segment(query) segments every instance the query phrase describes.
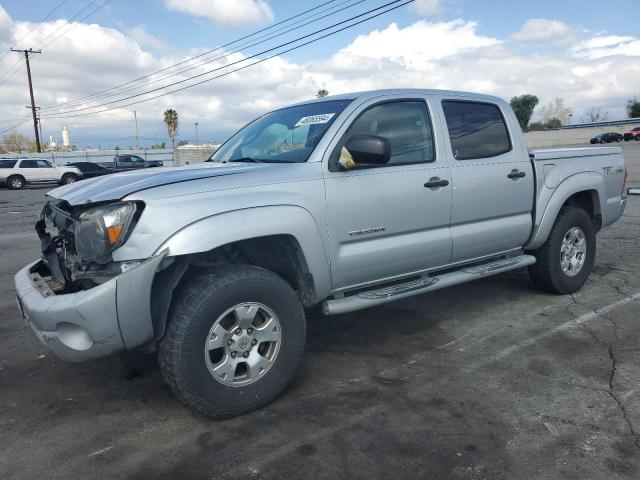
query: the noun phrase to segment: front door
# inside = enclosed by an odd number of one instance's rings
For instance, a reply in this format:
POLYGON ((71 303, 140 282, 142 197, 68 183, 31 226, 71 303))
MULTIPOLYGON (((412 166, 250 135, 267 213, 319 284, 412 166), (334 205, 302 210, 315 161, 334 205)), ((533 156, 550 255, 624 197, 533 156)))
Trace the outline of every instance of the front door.
POLYGON ((499 105, 494 103, 444 98, 441 103, 450 142, 447 149, 452 180, 451 232, 453 240, 452 262, 462 261, 503 252, 522 247, 530 235, 532 226, 532 208, 534 200, 534 182, 531 162, 519 139, 510 137, 505 116, 499 105))
POLYGON ((370 101, 359 107, 338 133, 339 140, 331 152, 325 174, 326 199, 333 289, 344 289, 445 264, 449 261, 452 246, 449 228, 451 193, 447 184, 450 180, 449 169, 436 154, 440 141, 434 138, 430 110, 424 98, 378 102, 370 101), (348 169, 341 167, 338 161, 343 146, 353 135, 373 135, 387 138, 391 145, 391 158, 386 165, 348 169))
POLYGON ((43 160, 37 160, 38 172, 38 176, 41 181, 55 181, 59 180, 58 175, 58 170, 50 162, 43 160))

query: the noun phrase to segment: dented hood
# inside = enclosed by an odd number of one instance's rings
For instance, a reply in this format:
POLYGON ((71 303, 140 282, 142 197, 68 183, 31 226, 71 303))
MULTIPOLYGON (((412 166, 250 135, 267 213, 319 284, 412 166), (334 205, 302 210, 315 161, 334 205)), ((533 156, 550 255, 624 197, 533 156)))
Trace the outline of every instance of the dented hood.
POLYGON ((53 198, 65 201, 72 205, 118 200, 130 194, 151 188, 175 183, 214 177, 239 174, 260 168, 260 165, 241 163, 205 163, 197 165, 180 167, 154 168, 112 174, 78 182, 52 190, 47 195, 53 198))

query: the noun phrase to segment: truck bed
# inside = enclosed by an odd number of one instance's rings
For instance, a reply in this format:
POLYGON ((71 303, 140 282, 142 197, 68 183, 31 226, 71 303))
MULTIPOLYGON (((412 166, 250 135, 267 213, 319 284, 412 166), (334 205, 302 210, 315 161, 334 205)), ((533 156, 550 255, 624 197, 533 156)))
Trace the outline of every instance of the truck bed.
POLYGON ((621 155, 622 151, 621 147, 594 147, 572 148, 555 148, 533 149, 528 151, 534 160, 539 161, 576 158, 581 157, 588 157, 612 155, 621 155))

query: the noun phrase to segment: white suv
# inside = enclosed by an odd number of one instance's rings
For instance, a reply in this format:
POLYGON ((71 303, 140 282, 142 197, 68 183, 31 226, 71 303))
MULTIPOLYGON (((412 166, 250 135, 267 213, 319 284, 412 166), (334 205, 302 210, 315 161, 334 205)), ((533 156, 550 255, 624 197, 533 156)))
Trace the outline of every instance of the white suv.
POLYGON ((77 167, 58 167, 46 160, 36 159, 0 159, 0 184, 4 184, 10 189, 23 189, 27 184, 56 183, 63 185, 73 183, 83 178, 82 172, 77 167))

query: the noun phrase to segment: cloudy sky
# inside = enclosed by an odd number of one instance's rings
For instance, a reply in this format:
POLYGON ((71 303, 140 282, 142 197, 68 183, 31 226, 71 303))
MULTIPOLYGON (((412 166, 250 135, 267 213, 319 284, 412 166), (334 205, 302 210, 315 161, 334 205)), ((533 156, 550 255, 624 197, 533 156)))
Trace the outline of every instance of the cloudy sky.
MULTIPOLYGON (((332 94, 376 88, 413 87, 469 90, 507 97, 527 93, 537 94, 542 104, 559 96, 574 110, 573 122, 578 121, 588 107, 597 106, 609 112, 609 119, 623 118, 626 99, 640 94, 640 39, 637 17, 637 5, 629 0, 615 2, 616 13, 603 11, 602 2, 542 0, 531 2, 464 0, 420 0, 298 49, 277 55, 288 49, 368 17, 360 16, 335 28, 330 26, 386 4, 392 0, 316 0, 305 2, 285 0, 0 0, 0 133, 25 119, 29 102, 24 58, 8 51, 10 47, 43 49, 31 62, 37 104, 42 107, 44 137, 60 138, 63 126, 70 128, 74 144, 81 146, 126 147, 135 144, 133 114, 135 106, 143 146, 167 139, 161 113, 167 108, 177 109, 181 123, 178 139, 195 141, 195 122, 199 122, 199 142, 221 140, 250 119, 276 107, 314 97, 318 88, 326 87, 332 94), (251 66, 257 60, 276 55, 267 61, 251 66), (296 39, 322 29, 326 30, 302 39, 296 39)), ((33 126, 27 121, 16 129, 31 136, 33 126)))

